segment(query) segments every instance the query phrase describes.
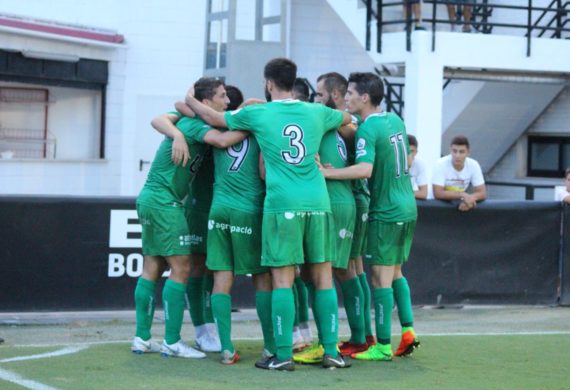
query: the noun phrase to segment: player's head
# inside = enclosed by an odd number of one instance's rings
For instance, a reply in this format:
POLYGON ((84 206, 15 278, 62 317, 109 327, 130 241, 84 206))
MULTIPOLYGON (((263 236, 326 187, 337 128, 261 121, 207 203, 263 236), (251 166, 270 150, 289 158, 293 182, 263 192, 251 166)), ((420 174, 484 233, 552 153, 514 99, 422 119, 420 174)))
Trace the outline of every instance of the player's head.
POLYGON ((213 78, 202 77, 194 85, 194 95, 196 99, 209 106, 215 110, 220 112, 225 111, 230 101, 227 95, 223 81, 213 78))
POLYGON ((453 164, 459 166, 463 166, 466 159, 470 153, 470 149, 469 142, 468 138, 462 135, 459 135, 454 137, 451 141, 450 146, 450 151, 452 158, 453 164))
POLYGON ((374 109, 379 106, 384 96, 384 88, 382 80, 375 74, 368 72, 364 73, 356 72, 350 74, 348 81, 348 87, 345 99, 346 107, 349 112, 358 114, 365 109, 374 109))
POLYGON ((265 91, 266 99, 270 102, 272 94, 279 91, 286 92, 290 92, 292 89, 296 78, 297 70, 296 64, 292 61, 286 58, 276 58, 271 60, 266 64, 264 69, 265 87, 265 91))
POLYGON ((226 93, 228 97, 230 102, 227 107, 227 111, 231 111, 235 110, 243 103, 244 99, 243 95, 240 89, 235 86, 231 85, 226 85, 225 87, 226 93))
POLYGON ((348 83, 345 77, 336 72, 331 72, 320 75, 317 79, 317 91, 315 97, 315 101, 334 109, 344 107, 344 99, 347 91, 348 83))
POLYGON ((309 99, 309 93, 310 95, 309 87, 306 82, 302 79, 301 78, 297 78, 294 83, 292 91, 293 98, 297 99, 301 101, 308 101, 309 99))
POLYGON ((412 159, 416 156, 418 148, 418 143, 417 139, 414 135, 408 134, 407 136, 410 149, 410 153, 409 154, 412 159))
POLYGON ((570 167, 568 167, 565 171, 564 181, 566 186, 567 191, 570 191, 570 167))

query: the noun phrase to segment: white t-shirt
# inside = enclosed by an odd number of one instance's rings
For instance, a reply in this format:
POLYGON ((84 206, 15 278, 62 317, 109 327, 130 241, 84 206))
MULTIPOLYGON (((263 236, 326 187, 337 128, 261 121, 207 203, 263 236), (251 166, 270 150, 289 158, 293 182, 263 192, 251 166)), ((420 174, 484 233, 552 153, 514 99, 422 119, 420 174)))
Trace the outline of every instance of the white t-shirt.
POLYGON ((413 189, 413 191, 418 191, 420 186, 426 185, 428 184, 427 171, 426 173, 425 163, 420 159, 416 157, 413 161, 409 173, 413 189))
POLYGON ((558 186, 556 187, 555 188, 555 201, 563 201, 566 196, 570 196, 570 192, 567 190, 566 186, 558 186))
POLYGON ((451 155, 447 155, 438 160, 433 170, 432 177, 432 184, 444 187, 444 190, 449 191, 463 192, 468 188, 470 184, 475 187, 485 184, 481 168, 477 161, 468 157, 466 159, 465 164, 462 170, 458 171, 453 167, 451 155))

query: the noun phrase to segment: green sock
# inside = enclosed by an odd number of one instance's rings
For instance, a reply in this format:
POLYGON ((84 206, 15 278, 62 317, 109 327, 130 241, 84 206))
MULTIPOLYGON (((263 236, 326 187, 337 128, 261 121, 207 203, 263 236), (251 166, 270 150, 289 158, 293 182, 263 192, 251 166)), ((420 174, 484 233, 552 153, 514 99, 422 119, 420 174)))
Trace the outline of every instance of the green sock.
POLYGON ((345 311, 346 311, 348 321, 351 332, 350 342, 357 344, 365 344, 363 305, 364 298, 362 289, 360 283, 359 278, 356 277, 341 283, 341 289, 343 294, 345 311))
POLYGON ((393 288, 377 288, 373 290, 375 313, 376 333, 379 344, 390 344, 391 340, 391 323, 392 311, 394 303, 393 288))
POLYGON ((162 294, 165 322, 165 340, 167 344, 173 344, 180 340, 180 333, 182 325, 185 306, 185 301, 186 285, 167 279, 164 286, 162 294))
POLYGON ((316 290, 315 293, 315 308, 321 325, 322 339, 322 343, 326 354, 336 357, 338 354, 337 348, 338 336, 338 302, 335 288, 330 289, 316 290))
POLYGON ((150 331, 151 329, 155 305, 155 298, 156 282, 139 277, 134 294, 135 299, 136 317, 136 336, 141 338, 146 341, 150 339, 151 335, 150 331))
POLYGON ((314 285, 310 282, 309 281, 306 285, 308 293, 308 301, 311 307, 312 313, 313 311, 313 316, 317 330, 318 338, 318 342, 322 344, 322 334, 320 326, 320 320, 316 313, 315 296, 315 289, 314 285))
POLYGON ((298 296, 298 307, 297 307, 299 314, 299 323, 309 322, 308 292, 307 288, 304 282, 301 277, 296 277, 294 282, 295 284, 298 296))
POLYGON ((362 288, 364 300, 363 306, 363 310, 365 330, 365 336, 369 336, 373 335, 371 324, 371 293, 369 285, 367 280, 366 273, 362 272, 358 277, 362 288))
POLYGON ((400 322, 402 328, 409 327, 413 327, 413 322, 414 322, 412 305, 411 300, 411 295, 409 286, 406 278, 402 277, 393 281, 392 286, 394 294, 394 298, 398 309, 398 314, 400 322))
POLYGON ((230 294, 216 293, 211 296, 211 303, 213 315, 217 326, 221 344, 222 351, 227 350, 233 353, 235 351, 234 346, 231 340, 231 298, 230 294))
POLYGON ((276 355, 279 360, 286 360, 292 358, 292 337, 294 314, 294 302, 293 293, 291 288, 279 288, 272 291, 272 319, 275 338, 276 350, 276 355))
POLYGON ((203 279, 203 295, 204 303, 203 301, 204 312, 203 317, 205 323, 213 323, 214 321, 213 310, 211 300, 212 293, 213 287, 214 282, 212 273, 206 273, 203 279))
POLYGON ((188 300, 190 317, 194 326, 199 326, 205 324, 204 315, 204 302, 203 293, 204 277, 189 277, 186 291, 188 300))
POLYGON ((293 284, 292 289, 293 294, 294 298, 295 311, 294 322, 294 327, 297 327, 299 324, 299 305, 298 294, 297 289, 295 284, 293 284))
POLYGON ((264 348, 272 354, 276 353, 274 333, 273 334, 272 311, 272 293, 269 291, 256 291, 256 308, 262 330, 264 344, 264 348))

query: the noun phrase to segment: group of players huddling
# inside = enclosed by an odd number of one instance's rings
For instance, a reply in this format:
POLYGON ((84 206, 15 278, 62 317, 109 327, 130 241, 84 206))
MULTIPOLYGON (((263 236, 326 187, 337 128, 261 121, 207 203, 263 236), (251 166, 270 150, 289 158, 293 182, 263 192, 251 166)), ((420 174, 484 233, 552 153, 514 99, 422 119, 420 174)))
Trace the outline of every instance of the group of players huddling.
POLYGON ((235 100, 229 98, 223 81, 201 77, 187 95, 184 104, 177 104, 177 111, 155 118, 152 125, 166 136, 157 152, 145 184, 136 202, 142 230, 144 268, 135 290, 137 330, 131 349, 135 353, 159 352, 164 356, 199 358, 207 356, 202 352, 220 351, 223 364, 235 364, 240 358, 231 340, 231 291, 234 275, 251 274, 256 291, 256 307, 265 344, 256 368, 293 371, 296 363, 319 363, 326 368, 350 368, 350 359, 382 361, 392 360, 391 313, 396 303, 403 334, 395 356, 408 356, 420 345, 413 328, 413 315, 409 287, 400 267, 408 258, 418 215, 409 175, 407 134, 402 120, 395 114, 383 112, 380 107, 383 96, 383 82, 373 73, 351 73, 348 80, 338 73, 326 73, 317 79, 316 104, 294 99, 292 93, 298 67, 289 59, 275 58, 264 66, 266 102, 250 99, 237 109, 235 100), (162 291, 166 334, 162 346, 150 338, 156 285, 167 266, 171 271, 162 291), (297 328, 294 345, 294 323, 300 322, 306 342, 310 342, 305 317, 296 320, 295 300, 302 300, 305 286, 318 333, 318 341, 312 345, 299 345, 297 328), (338 304, 333 274, 340 284, 351 334, 350 340, 338 344, 338 304), (196 350, 181 340, 180 333, 187 302, 196 332, 196 350), (372 334, 370 320, 371 294, 375 312, 376 339, 372 334), (371 271, 372 295, 364 272, 362 254, 371 271), (215 325, 204 318, 205 307, 211 306, 215 325), (213 273, 213 288, 210 295, 205 281, 213 273))

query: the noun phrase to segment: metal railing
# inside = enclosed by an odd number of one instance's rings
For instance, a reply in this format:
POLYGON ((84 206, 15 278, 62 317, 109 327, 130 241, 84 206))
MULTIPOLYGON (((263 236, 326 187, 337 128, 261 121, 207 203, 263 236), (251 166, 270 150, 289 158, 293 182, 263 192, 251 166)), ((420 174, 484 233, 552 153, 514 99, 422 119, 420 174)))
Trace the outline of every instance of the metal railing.
MULTIPOLYGON (((557 39, 563 38, 564 33, 570 33, 570 1, 552 0, 547 7, 533 6, 533 0, 527 0, 527 5, 512 5, 500 4, 486 0, 481 0, 480 4, 475 5, 471 24, 479 33, 491 34, 494 27, 509 28, 524 31, 524 35, 527 39, 527 56, 531 56, 531 40, 535 32, 537 37, 544 37, 551 31, 550 38, 557 39), (502 10, 526 12, 526 23, 509 23, 491 20, 494 10, 502 10), (533 22, 533 13, 540 13, 537 19, 533 22)), ((375 19, 376 29, 376 50, 379 54, 382 50, 382 43, 383 27, 393 25, 404 25, 406 34, 406 50, 411 52, 411 34, 414 24, 421 21, 412 18, 411 5, 408 1, 394 1, 376 0, 374 8, 372 0, 362 0, 366 6, 366 50, 371 50, 371 38, 373 19, 375 19), (402 10, 406 7, 405 18, 390 20, 384 18, 386 9, 397 7, 402 10)), ((437 5, 456 5, 454 0, 423 0, 423 5, 431 5, 432 16, 421 20, 431 26, 432 34, 432 51, 435 51, 436 41, 436 31, 438 25, 451 25, 456 22, 438 16, 437 5)))
POLYGON ((557 186, 553 185, 545 185, 539 184, 521 183, 505 182, 493 181, 486 181, 485 184, 488 185, 499 186, 512 187, 525 188, 525 200, 534 200, 535 196, 535 189, 553 189, 557 186))

